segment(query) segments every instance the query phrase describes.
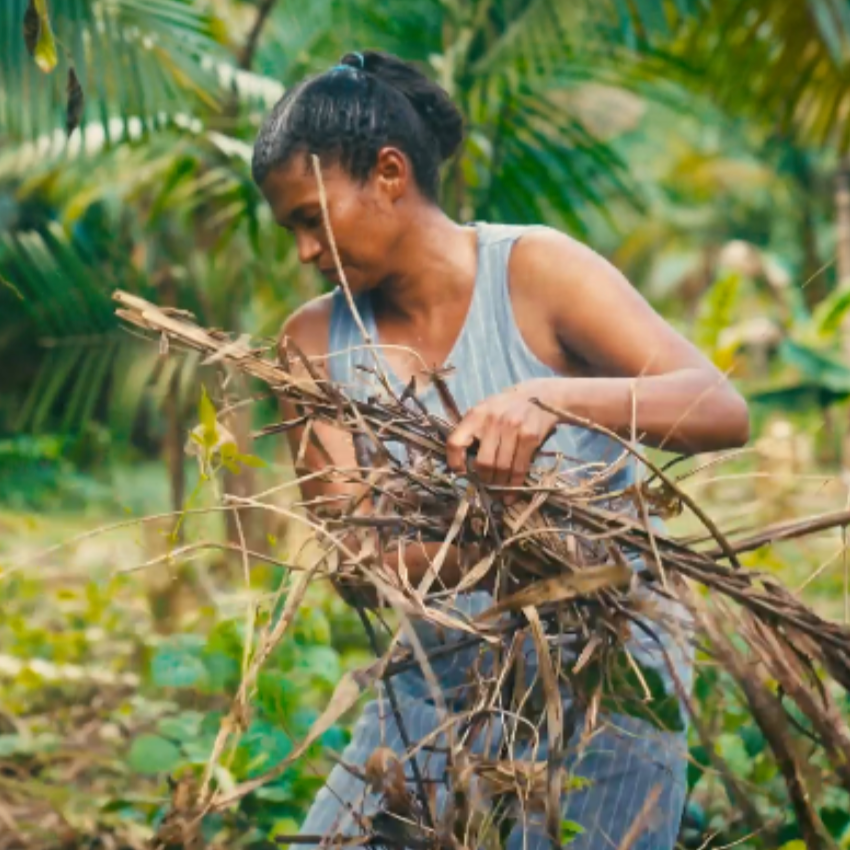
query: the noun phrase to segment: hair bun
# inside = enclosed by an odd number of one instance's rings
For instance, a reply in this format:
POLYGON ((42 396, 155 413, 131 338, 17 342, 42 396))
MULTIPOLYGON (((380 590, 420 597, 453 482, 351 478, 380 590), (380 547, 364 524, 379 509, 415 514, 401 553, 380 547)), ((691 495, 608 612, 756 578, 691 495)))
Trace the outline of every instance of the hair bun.
POLYGON ((340 64, 363 71, 399 91, 410 101, 416 112, 437 143, 441 159, 446 160, 455 153, 463 139, 463 117, 445 90, 412 65, 390 54, 368 50, 361 52, 349 52, 342 57, 340 64))

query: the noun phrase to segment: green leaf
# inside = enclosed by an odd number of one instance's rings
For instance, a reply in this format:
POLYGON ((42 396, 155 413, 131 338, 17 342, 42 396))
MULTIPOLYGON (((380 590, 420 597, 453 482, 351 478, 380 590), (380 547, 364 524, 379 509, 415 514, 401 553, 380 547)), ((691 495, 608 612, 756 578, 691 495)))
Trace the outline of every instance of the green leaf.
POLYGON ((39 19, 39 32, 34 54, 35 62, 43 72, 50 73, 58 63, 58 58, 55 39, 51 26, 47 4, 47 0, 34 0, 35 9, 39 19))
POLYGON ((844 392, 836 392, 827 388, 811 383, 803 382, 782 387, 751 392, 747 394, 749 401, 753 404, 785 412, 792 409, 802 409, 813 406, 824 408, 845 401, 850 395, 850 391, 844 392))
POLYGON ((175 642, 159 647, 151 662, 151 673, 154 684, 159 687, 185 688, 197 685, 207 678, 207 670, 199 654, 199 648, 175 642))
POLYGON ((818 303, 812 314, 812 323, 815 327, 817 333, 822 336, 831 336, 839 330, 845 317, 850 309, 850 286, 845 284, 818 303))
POLYGON ((298 703, 302 693, 297 686, 291 679, 290 675, 280 670, 264 670, 259 673, 257 681, 257 702, 266 716, 272 720, 284 720, 291 715, 298 703))
POLYGON ((585 832, 584 828, 576 822, 569 820, 562 820, 561 825, 561 845, 568 845, 585 832))
POLYGON ((202 393, 199 405, 199 418, 202 428, 202 434, 201 439, 204 446, 208 448, 215 446, 218 440, 218 433, 216 411, 214 406, 208 394, 205 386, 202 386, 202 393))
POLYGON ((297 667, 307 671, 311 676, 332 687, 338 682, 342 674, 339 656, 337 652, 328 646, 308 646, 298 653, 297 667))
MULTIPOLYGON (((268 835, 268 839, 273 842, 277 842, 278 836, 286 836, 297 835, 299 831, 299 826, 298 822, 291 818, 283 818, 275 822, 269 831, 268 835)), ((262 797, 261 792, 267 790, 272 791, 276 789, 259 789, 256 796, 266 799, 270 799, 275 800, 275 798, 262 797)), ((286 844, 277 844, 285 850, 290 846, 286 844)))
POLYGON ((231 460, 222 459, 222 462, 225 468, 234 475, 238 475, 242 471, 242 467, 235 461, 231 460))
POLYGON ((690 758, 687 768, 687 781, 689 791, 693 789, 705 772, 705 768, 709 766, 710 760, 708 751, 703 745, 697 745, 690 749, 690 758))
POLYGON ((830 806, 820 809, 819 814, 830 835, 834 838, 840 840, 844 837, 845 833, 850 825, 850 814, 844 809, 830 806))
POLYGON ((740 275, 733 272, 725 275, 716 280, 700 301, 699 310, 694 331, 696 344, 714 355, 722 332, 732 324, 740 298, 742 279, 740 275))
POLYGON ((746 777, 752 764, 752 760, 744 743, 738 735, 733 733, 722 733, 715 739, 715 749, 733 772, 740 777, 746 777))
POLYGON ((9 289, 16 295, 19 300, 23 301, 24 297, 18 288, 13 284, 0 275, 0 285, 1 285, 9 289))
POLYGON ((184 743, 199 736, 205 715, 201 712, 195 711, 185 711, 175 716, 163 718, 158 725, 159 732, 164 736, 179 742, 184 743))
POLYGON ((26 741, 20 735, 14 734, 8 734, 4 735, 0 735, 0 759, 21 753, 26 752, 26 741))
POLYGON ((140 736, 134 740, 128 755, 128 764, 136 773, 151 775, 166 772, 171 772, 181 761, 181 752, 175 744, 161 736, 148 734, 140 736))
POLYGON ((311 606, 305 606, 299 613, 295 623, 294 637, 296 642, 305 646, 315 645, 328 647, 331 643, 331 627, 328 619, 321 609, 311 606))
POLYGON ((766 740, 760 728, 754 725, 744 725, 739 728, 738 733, 744 744, 747 753, 750 758, 754 759, 764 751, 766 744, 766 740))
POLYGON ((248 454, 237 454, 236 459, 244 465, 255 468, 265 468, 267 464, 262 458, 248 454))
POLYGON ((782 340, 779 347, 779 355, 788 364, 799 370, 803 377, 816 384, 836 392, 850 392, 850 369, 839 360, 828 353, 787 338, 782 340))
MULTIPOLYGON (((285 803, 293 800, 293 792, 291 787, 287 784, 277 784, 275 785, 269 785, 259 788, 255 793, 256 797, 270 802, 285 803)), ((281 833, 288 834, 292 834, 291 832, 287 833, 280 829, 281 833)), ((293 831, 297 832, 297 828, 293 831)))
POLYGON ((589 778, 578 775, 568 775, 565 779, 562 787, 565 792, 575 792, 588 789, 593 786, 594 782, 589 778))
POLYGON ((289 755, 292 750, 292 745, 287 735, 279 728, 268 721, 257 719, 252 722, 242 739, 239 749, 245 759, 246 775, 252 777, 259 775, 271 769, 289 755))
POLYGON ((210 692, 227 692, 238 684, 240 676, 240 662, 235 658, 221 651, 209 650, 204 652, 203 661, 207 675, 204 690, 210 692))

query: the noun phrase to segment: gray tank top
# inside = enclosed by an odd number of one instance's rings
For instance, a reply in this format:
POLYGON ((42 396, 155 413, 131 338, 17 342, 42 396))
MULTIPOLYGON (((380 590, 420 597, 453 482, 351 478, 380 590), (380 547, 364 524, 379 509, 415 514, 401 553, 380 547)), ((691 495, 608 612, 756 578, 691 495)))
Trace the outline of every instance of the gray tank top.
MULTIPOLYGON (((462 414, 487 398, 529 379, 553 377, 560 375, 537 358, 526 343, 516 323, 509 290, 508 263, 513 245, 530 227, 474 223, 478 238, 478 263, 473 297, 463 328, 445 363, 454 368, 445 380, 462 414)), ((345 386, 350 395, 361 400, 386 394, 374 376, 374 359, 364 343, 341 289, 333 295, 329 337, 329 372, 331 379, 345 386)), ((541 462, 550 467, 555 461, 561 470, 577 469, 584 476, 619 462, 620 470, 606 484, 612 490, 624 488, 635 479, 635 462, 623 459, 623 448, 609 438, 579 427, 561 425, 540 450, 549 456, 541 462)), ((390 386, 399 397, 406 387, 380 354, 380 341, 370 295, 366 293, 355 298, 356 306, 378 350, 390 386)), ((475 653, 460 652, 434 669, 445 688, 461 684, 475 653)), ((483 591, 460 595, 451 606, 452 613, 474 616, 493 604, 491 596, 483 591)), ((435 388, 431 384, 417 395, 431 413, 449 420, 435 388)), ((421 624, 416 629, 426 649, 453 638, 421 624)), ((419 690, 415 676, 404 676, 408 688, 419 690)))
MULTIPOLYGON (((558 373, 538 359, 528 346, 515 322, 508 282, 508 262, 513 245, 530 227, 475 223, 478 240, 478 265, 473 296, 465 322, 445 365, 454 367, 446 381, 462 414, 484 400, 522 382, 539 378, 558 377, 558 373)), ((361 335, 342 292, 338 288, 333 297, 329 339, 329 370, 332 380, 345 385, 353 396, 361 399, 385 393, 368 370, 374 370, 374 359, 364 346, 361 335)), ((623 459, 623 448, 605 436, 579 427, 561 425, 542 448, 542 452, 562 455, 561 467, 581 468, 585 475, 623 459)), ((366 327, 380 352, 380 342, 370 295, 365 293, 354 300, 366 327)), ((435 388, 430 385, 418 394, 420 401, 435 415, 448 418, 435 388)), ((610 482, 611 489, 626 486, 634 479, 634 463, 623 463, 623 468, 610 482)), ((391 387, 399 396, 406 388, 381 355, 381 361, 391 387)))

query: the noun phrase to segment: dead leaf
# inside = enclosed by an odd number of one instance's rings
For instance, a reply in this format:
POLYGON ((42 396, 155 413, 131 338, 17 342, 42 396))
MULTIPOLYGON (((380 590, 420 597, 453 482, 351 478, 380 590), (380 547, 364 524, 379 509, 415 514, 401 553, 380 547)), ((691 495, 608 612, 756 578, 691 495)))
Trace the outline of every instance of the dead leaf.
POLYGON ((527 607, 559 602, 597 592, 610 587, 622 587, 628 585, 634 574, 630 568, 623 564, 605 564, 600 566, 588 567, 571 574, 566 574, 534 583, 498 603, 480 615, 478 620, 490 619, 506 611, 518 610, 527 607))
POLYGON ((34 56, 40 34, 41 24, 39 16, 34 4, 34 0, 29 0, 25 13, 23 21, 23 30, 25 45, 30 56, 34 56))
POLYGON ((66 89, 67 98, 66 103, 66 131, 68 138, 79 125, 81 120, 85 102, 85 99, 83 90, 73 66, 70 66, 68 73, 68 77, 66 89))
POLYGON ((496 554, 492 553, 481 560, 466 574, 456 588, 456 593, 464 593, 479 583, 490 571, 496 559, 496 554))
POLYGON ((563 721, 563 705, 557 679, 542 625, 536 608, 529 606, 522 609, 529 622, 538 658, 538 666, 546 698, 548 745, 547 771, 548 789, 546 810, 547 820, 547 827, 550 837, 558 836, 559 832, 563 763, 562 755, 563 721))
POLYGON ((397 754, 388 747, 377 747, 369 757, 365 766, 365 774, 371 790, 375 793, 381 794, 385 797, 387 809, 395 815, 411 815, 413 809, 411 796, 408 791, 403 767, 397 754))

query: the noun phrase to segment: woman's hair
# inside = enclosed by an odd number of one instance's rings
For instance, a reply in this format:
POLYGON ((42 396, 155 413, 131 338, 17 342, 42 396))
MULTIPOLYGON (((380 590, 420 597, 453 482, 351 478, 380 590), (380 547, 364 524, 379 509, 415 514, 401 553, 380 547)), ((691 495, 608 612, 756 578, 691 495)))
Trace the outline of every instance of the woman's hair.
POLYGON ((295 153, 314 153, 324 161, 340 164, 355 179, 365 181, 376 163, 379 150, 388 145, 398 148, 409 158, 419 190, 431 200, 437 200, 440 165, 456 151, 463 137, 463 118, 444 90, 411 65, 390 54, 374 51, 346 54, 335 68, 304 81, 286 92, 264 122, 254 146, 252 172, 254 180, 260 185, 271 171, 286 164, 295 153))

